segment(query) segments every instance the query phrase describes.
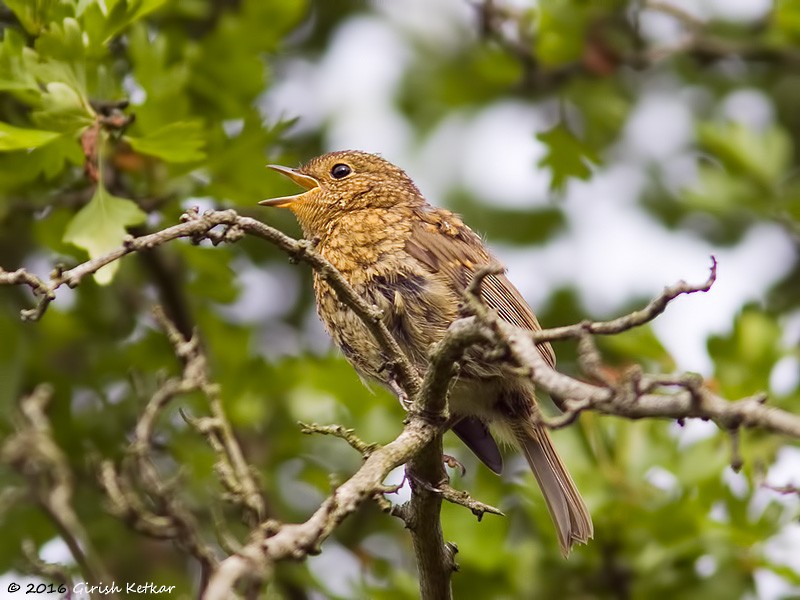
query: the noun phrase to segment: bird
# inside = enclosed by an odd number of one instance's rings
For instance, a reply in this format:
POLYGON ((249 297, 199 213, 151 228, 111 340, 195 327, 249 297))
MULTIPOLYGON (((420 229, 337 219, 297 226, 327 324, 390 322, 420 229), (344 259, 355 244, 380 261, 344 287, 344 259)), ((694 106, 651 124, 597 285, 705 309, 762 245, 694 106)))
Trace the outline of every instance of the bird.
MULTIPOLYGON (((483 266, 498 263, 479 236, 451 211, 431 205, 404 170, 377 155, 361 151, 347 150, 323 154, 296 168, 267 165, 305 189, 301 193, 260 201, 260 205, 290 209, 298 220, 305 238, 314 241, 316 250, 336 268, 357 294, 382 311, 384 324, 421 375, 426 372, 431 347, 443 338, 450 324, 459 317, 459 304, 476 271, 483 266)), ((562 554, 567 556, 575 543, 587 543, 593 536, 593 524, 589 511, 555 447, 546 426, 539 419, 533 382, 510 368, 508 359, 493 359, 477 353, 467 353, 448 399, 450 428, 490 470, 500 475, 504 464, 495 437, 519 447, 535 476, 554 524, 562 554)), ((335 344, 363 379, 374 380, 397 392, 379 346, 361 319, 338 299, 328 282, 315 270, 313 284, 318 315, 335 344)), ((505 322, 532 331, 541 330, 537 317, 503 271, 485 277, 482 287, 483 301, 505 322)), ((540 344, 537 348, 551 368, 555 366, 555 355, 550 344, 540 344)))

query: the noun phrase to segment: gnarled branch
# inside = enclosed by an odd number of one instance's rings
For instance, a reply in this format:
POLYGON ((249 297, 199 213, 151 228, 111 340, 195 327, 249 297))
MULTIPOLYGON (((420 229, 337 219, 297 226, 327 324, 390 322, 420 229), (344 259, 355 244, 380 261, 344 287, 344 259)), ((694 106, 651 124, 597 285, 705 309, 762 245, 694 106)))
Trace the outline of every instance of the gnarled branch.
MULTIPOLYGON (((716 279, 716 260, 706 281, 696 286, 682 282, 668 287, 643 309, 610 321, 582 323, 535 332, 521 329, 502 320, 480 300, 480 283, 495 267, 480 268, 465 297, 469 315, 455 321, 431 352, 429 368, 421 379, 383 323, 380 312, 360 298, 339 273, 307 241, 296 240, 256 220, 227 211, 187 211, 182 223, 142 237, 127 239, 119 249, 66 270, 56 270, 47 282, 23 270, 8 272, 0 270, 0 284, 27 285, 38 299, 35 308, 23 312, 23 318, 40 318, 63 284, 74 286, 92 272, 128 254, 187 237, 193 241, 234 242, 246 234, 271 242, 295 259, 305 261, 330 283, 338 296, 367 325, 397 373, 397 386, 410 400, 410 411, 403 430, 395 440, 382 447, 366 444, 344 428, 305 427, 309 431, 334 434, 344 439, 365 456, 365 462, 353 476, 339 486, 304 523, 286 524, 263 519, 258 488, 221 413, 216 387, 210 383, 202 353, 195 339, 186 340, 163 316, 156 314, 183 363, 183 376, 169 381, 150 401, 138 424, 133 449, 144 474, 152 474, 150 489, 161 490, 160 480, 147 464, 146 450, 156 415, 175 394, 198 389, 209 398, 212 417, 188 420, 226 460, 226 468, 219 471, 222 483, 261 523, 252 530, 248 541, 219 563, 208 555, 202 560, 210 571, 203 598, 229 598, 240 581, 250 578, 263 581, 277 561, 301 559, 316 552, 340 523, 366 501, 386 493, 385 478, 392 469, 404 463, 415 492, 410 504, 397 510, 411 528, 420 564, 421 589, 425 598, 449 598, 449 577, 454 568, 454 547, 443 542, 438 517, 442 498, 470 507, 475 513, 500 512, 449 488, 441 463, 441 435, 446 425, 447 393, 466 349, 476 345, 506 352, 516 364, 514 371, 530 377, 537 387, 564 400, 565 414, 543 422, 550 427, 564 427, 586 410, 631 419, 660 417, 681 420, 688 418, 711 420, 735 438, 740 428, 757 428, 800 439, 800 416, 767 405, 763 394, 729 402, 704 386, 700 376, 647 374, 633 368, 616 383, 597 376, 602 373, 602 358, 592 343, 592 336, 617 334, 651 321, 679 295, 707 291, 716 279), (578 362, 596 384, 562 374, 549 366, 536 347, 538 343, 577 338, 582 359, 578 362)), ((111 501, 123 504, 141 518, 142 528, 165 526, 177 536, 176 511, 150 516, 129 499, 133 496, 108 464, 101 475, 111 501)), ((205 547, 197 541, 193 547, 202 557, 205 547)))

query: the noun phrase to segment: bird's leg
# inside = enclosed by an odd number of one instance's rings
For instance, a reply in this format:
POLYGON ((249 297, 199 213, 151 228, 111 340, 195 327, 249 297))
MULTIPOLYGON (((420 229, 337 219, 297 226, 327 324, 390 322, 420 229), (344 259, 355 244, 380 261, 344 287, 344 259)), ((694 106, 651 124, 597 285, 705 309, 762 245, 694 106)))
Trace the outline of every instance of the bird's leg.
POLYGON ((389 387, 396 395, 400 403, 404 410, 409 411, 411 406, 411 403, 407 393, 402 388, 398 383, 394 376, 390 376, 388 380, 389 387))
MULTIPOLYGON (((443 488, 449 486, 449 476, 445 473, 444 475, 445 479, 440 483, 438 487, 411 474, 406 471, 405 477, 412 486, 416 485, 428 491, 439 494, 444 494, 443 488)), ((443 461, 444 465, 453 469, 458 469, 462 477, 466 474, 466 469, 463 464, 454 457, 446 454, 442 454, 443 461)))
POLYGON ((411 402, 407 393, 399 384, 395 372, 395 364, 391 361, 384 361, 377 372, 380 373, 385 372, 387 376, 386 379, 387 384, 390 389, 397 397, 402 407, 408 412, 411 407, 411 402))

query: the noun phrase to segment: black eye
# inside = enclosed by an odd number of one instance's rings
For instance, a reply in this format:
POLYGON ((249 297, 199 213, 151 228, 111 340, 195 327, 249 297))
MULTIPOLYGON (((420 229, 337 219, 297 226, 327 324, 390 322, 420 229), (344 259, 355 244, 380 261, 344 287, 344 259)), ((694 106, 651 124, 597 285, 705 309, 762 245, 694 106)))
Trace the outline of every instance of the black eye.
POLYGON ((332 177, 336 179, 341 179, 347 176, 352 172, 351 168, 347 165, 342 163, 337 163, 332 167, 330 172, 332 177))

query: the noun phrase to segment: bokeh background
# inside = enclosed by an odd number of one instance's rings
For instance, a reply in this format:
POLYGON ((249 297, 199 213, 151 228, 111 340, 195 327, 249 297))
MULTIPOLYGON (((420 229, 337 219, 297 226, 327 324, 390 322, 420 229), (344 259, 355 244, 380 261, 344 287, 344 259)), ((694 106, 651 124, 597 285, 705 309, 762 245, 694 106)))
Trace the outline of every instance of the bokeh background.
MULTIPOLYGON (((59 134, 46 141, 1 128, 0 147, 0 266, 47 274, 55 263, 75 264, 93 250, 81 237, 133 225, 137 234, 174 224, 185 207, 231 207, 299 236, 291 214, 256 207, 257 200, 292 191, 291 184, 263 167, 268 161, 294 165, 325 151, 351 148, 376 152, 407 170, 430 201, 456 211, 487 240, 546 327, 613 317, 639 307, 671 282, 704 280, 713 254, 719 261, 719 279, 710 292, 677 299, 652 326, 600 341, 612 378, 634 363, 654 372, 695 371, 731 400, 765 389, 774 405, 800 411, 800 307, 798 247, 800 214, 800 6, 790 0, 689 1, 463 0, 349 1, 62 1, 47 3, 8 2, 0 6, 0 125, 59 134), (137 121, 103 143, 104 188, 142 210, 141 219, 74 215, 97 200, 77 141, 89 100, 129 99, 137 121), (53 81, 69 88, 80 101, 62 107, 53 81), (36 52, 38 68, 24 62, 25 47, 36 52)), ((56 386, 51 416, 58 440, 71 459, 78 487, 75 505, 97 548, 118 580, 158 580, 192 597, 198 573, 178 549, 134 534, 104 511, 94 469, 97 456, 120 458, 144 396, 177 362, 147 313, 151 303, 162 302, 184 328, 198 327, 236 432, 261 477, 275 518, 302 521, 360 461, 342 441, 302 436, 294 422, 342 423, 368 441, 386 442, 398 433, 403 416, 397 401, 381 390, 368 391, 332 347, 313 312, 309 270, 254 239, 233 246, 215 248, 174 242, 149 255, 126 258, 110 283, 62 290, 40 323, 21 323, 17 312, 32 302, 26 291, 0 288, 0 434, 10 436, 16 399, 43 380, 56 386)), ((466 475, 453 474, 454 484, 507 512, 480 522, 460 507, 443 507, 444 536, 459 546, 456 598, 781 598, 800 594, 800 496, 766 488, 800 483, 800 454, 795 443, 756 431, 742 434, 743 472, 731 471, 730 438, 708 423, 630 422, 588 414, 555 438, 595 517, 596 540, 562 560, 544 506, 522 459, 510 455, 502 478, 489 473, 452 437, 445 449, 465 463, 466 475)), ((415 598, 417 591, 409 539, 401 523, 368 506, 345 523, 316 558, 279 568, 269 598, 415 598)), ((160 426, 164 473, 183 473, 181 494, 212 541, 215 514, 238 536, 246 532, 220 498, 210 448, 176 416, 179 407, 204 415, 201 398, 177 401, 160 426)), ((67 549, 41 510, 31 503, 5 503, 0 514, 0 590, 27 570, 19 549, 22 539, 33 539, 46 560, 70 563, 67 549)), ((25 490, 26 479, 5 466, 0 471, 3 489, 25 490)), ((574 346, 557 345, 560 369, 576 374, 574 346)))

